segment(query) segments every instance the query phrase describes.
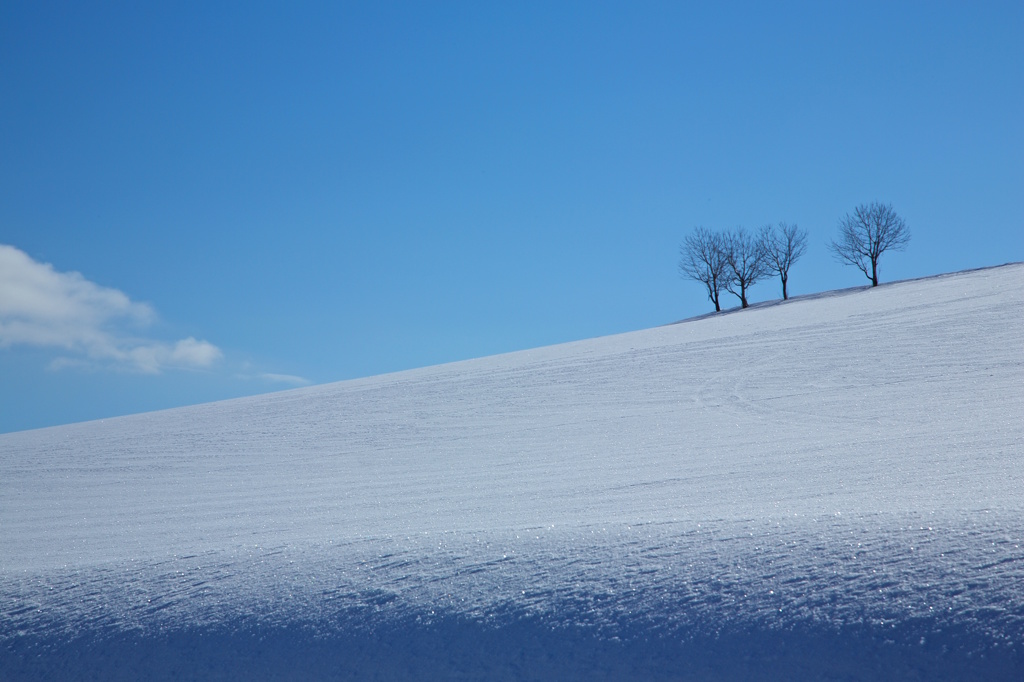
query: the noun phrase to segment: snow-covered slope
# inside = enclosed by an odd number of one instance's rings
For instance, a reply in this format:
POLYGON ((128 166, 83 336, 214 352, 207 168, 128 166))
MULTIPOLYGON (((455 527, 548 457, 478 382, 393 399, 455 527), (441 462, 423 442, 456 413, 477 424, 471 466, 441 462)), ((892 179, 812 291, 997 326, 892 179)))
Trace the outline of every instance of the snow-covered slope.
POLYGON ((765 679, 1024 679, 1024 263, 810 297, 628 334, 241 400, 0 436, 0 679, 765 679))

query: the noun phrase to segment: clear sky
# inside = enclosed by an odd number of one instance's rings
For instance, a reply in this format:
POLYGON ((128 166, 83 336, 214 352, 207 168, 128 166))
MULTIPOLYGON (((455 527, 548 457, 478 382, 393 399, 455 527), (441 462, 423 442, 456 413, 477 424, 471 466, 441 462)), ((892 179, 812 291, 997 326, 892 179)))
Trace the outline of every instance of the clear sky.
MULTIPOLYGON (((913 232, 908 250, 882 257, 883 282, 1024 260, 1024 2, 908 2, 706 3, 658 2, 91 3, 5 2, 0 9, 0 432, 35 428, 364 376, 655 326, 712 310, 700 285, 678 277, 678 243, 695 226, 724 229, 793 221, 810 233, 809 251, 790 273, 792 295, 866 284, 862 273, 833 261, 825 246, 841 217, 860 202, 890 202, 913 232)), ((751 290, 753 302, 780 297, 778 283, 768 280, 751 290)))

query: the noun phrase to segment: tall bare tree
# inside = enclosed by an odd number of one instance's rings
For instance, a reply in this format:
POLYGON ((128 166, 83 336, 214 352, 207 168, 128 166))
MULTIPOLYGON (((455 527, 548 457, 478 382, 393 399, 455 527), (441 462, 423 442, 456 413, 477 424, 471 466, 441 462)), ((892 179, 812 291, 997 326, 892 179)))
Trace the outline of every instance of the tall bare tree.
POLYGON ((681 276, 700 282, 706 287, 709 299, 713 302, 716 311, 720 311, 720 294, 729 275, 728 264, 726 260, 722 236, 703 227, 699 227, 686 237, 680 247, 680 256, 679 267, 681 276))
POLYGON ((759 236, 769 271, 779 276, 781 280, 783 300, 788 299, 787 285, 790 267, 805 253, 807 242, 807 232, 798 228, 795 224, 791 225, 781 222, 776 226, 769 225, 762 228, 759 236))
POLYGON ((725 257, 728 265, 728 275, 724 287, 740 299, 742 308, 748 308, 747 292, 750 287, 770 273, 764 250, 759 239, 741 228, 726 234, 723 239, 725 257))
POLYGON ((905 222, 893 209, 891 204, 872 203, 859 205, 852 214, 848 214, 839 222, 839 238, 828 244, 836 259, 843 263, 853 265, 862 271, 874 286, 878 286, 878 260, 886 250, 903 250, 910 240, 910 232, 905 222))

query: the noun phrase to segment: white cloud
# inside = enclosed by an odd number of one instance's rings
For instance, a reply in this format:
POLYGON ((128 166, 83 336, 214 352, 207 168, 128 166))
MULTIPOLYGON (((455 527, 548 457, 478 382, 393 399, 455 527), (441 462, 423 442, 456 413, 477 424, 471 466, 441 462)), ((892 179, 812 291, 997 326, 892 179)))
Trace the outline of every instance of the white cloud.
POLYGON ((131 348, 127 355, 138 370, 148 373, 157 373, 164 367, 190 368, 203 368, 211 366, 223 357, 223 353, 215 346, 205 341, 197 341, 193 336, 179 341, 172 345, 156 342, 144 343, 131 348))
POLYGON ((209 342, 196 340, 193 336, 176 342, 171 355, 172 361, 188 365, 203 367, 212 365, 223 357, 221 350, 209 342))
POLYGON ((0 244, 0 348, 20 345, 58 348, 73 356, 56 358, 49 368, 109 366, 156 374, 166 368, 209 368, 224 356, 215 345, 191 337, 174 342, 143 338, 129 332, 129 328, 143 327, 156 319, 155 311, 147 304, 134 302, 121 291, 95 284, 76 272, 57 272, 51 264, 39 263, 15 247, 0 244))

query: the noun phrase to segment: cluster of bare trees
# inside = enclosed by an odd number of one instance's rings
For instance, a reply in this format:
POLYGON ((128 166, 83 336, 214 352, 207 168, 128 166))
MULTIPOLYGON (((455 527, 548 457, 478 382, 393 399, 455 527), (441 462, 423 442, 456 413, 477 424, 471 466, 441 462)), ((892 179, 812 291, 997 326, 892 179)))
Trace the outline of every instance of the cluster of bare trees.
POLYGON ((680 248, 680 271, 683 276, 700 282, 705 286, 716 311, 721 311, 720 294, 724 290, 737 296, 743 308, 748 307, 748 290, 757 282, 771 275, 779 275, 782 285, 783 298, 788 298, 787 286, 790 267, 804 254, 808 234, 794 225, 780 223, 776 226, 765 226, 755 235, 741 228, 725 232, 714 232, 700 226, 686 237, 680 248))
MULTIPOLYGON (((781 281, 783 299, 788 299, 789 268, 805 253, 808 233, 794 225, 780 223, 763 227, 755 235, 741 228, 732 231, 716 232, 698 226, 680 245, 679 267, 682 276, 702 283, 717 311, 721 310, 720 295, 723 290, 736 295, 744 309, 749 306, 747 291, 757 282, 775 274, 781 281)), ((901 250, 909 243, 910 234, 905 222, 890 205, 875 202, 859 206, 839 221, 839 237, 828 245, 836 259, 861 270, 875 287, 878 283, 878 264, 880 256, 887 250, 901 250)))

